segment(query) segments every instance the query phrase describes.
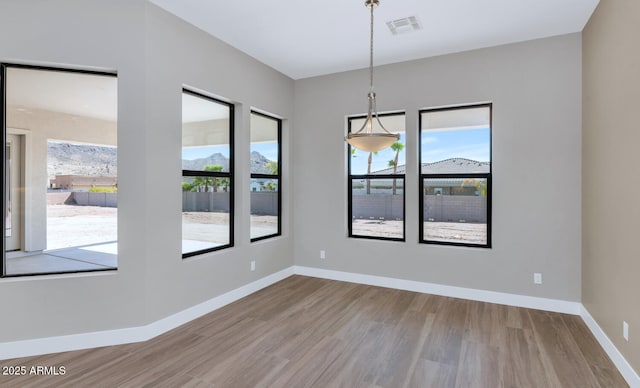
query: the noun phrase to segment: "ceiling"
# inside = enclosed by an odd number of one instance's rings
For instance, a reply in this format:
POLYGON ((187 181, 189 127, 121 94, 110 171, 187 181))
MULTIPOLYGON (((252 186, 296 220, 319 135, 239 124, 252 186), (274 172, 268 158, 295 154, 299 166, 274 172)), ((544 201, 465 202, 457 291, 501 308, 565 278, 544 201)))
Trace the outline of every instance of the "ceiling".
MULTIPOLYGON (((367 67, 369 51, 369 13, 362 0, 327 0, 323 3, 295 0, 266 1, 262 0, 222 1, 204 0, 149 0, 266 64, 294 79, 298 79, 367 67)), ((380 0, 380 5, 375 11, 375 65, 384 64, 581 31, 598 3, 598 0, 380 0), (421 30, 393 35, 387 27, 386 22, 415 15, 422 26, 421 30)), ((115 121, 117 113, 117 78, 78 73, 9 68, 7 85, 7 104, 18 110, 43 109, 115 121)), ((202 112, 195 108, 186 113, 185 121, 202 120, 202 112)), ((221 114, 209 111, 205 116, 221 114)))
MULTIPOLYGON (((201 0, 148 0, 264 63, 294 79, 298 79, 367 67, 369 58, 369 11, 364 5, 364 0, 327 0, 320 2, 293 0, 266 1, 262 0, 224 1, 201 0)), ((375 9, 374 44, 374 65, 392 63, 582 31, 582 30, 600 0, 380 0, 380 6, 375 9), (421 25, 420 30, 392 35, 385 22, 415 16, 421 25)))
POLYGON ((91 117, 111 121, 116 121, 117 115, 117 77, 66 71, 56 71, 16 67, 9 67, 7 71, 6 90, 6 101, 9 108, 31 114, 33 109, 39 109, 59 112, 71 115, 91 117))

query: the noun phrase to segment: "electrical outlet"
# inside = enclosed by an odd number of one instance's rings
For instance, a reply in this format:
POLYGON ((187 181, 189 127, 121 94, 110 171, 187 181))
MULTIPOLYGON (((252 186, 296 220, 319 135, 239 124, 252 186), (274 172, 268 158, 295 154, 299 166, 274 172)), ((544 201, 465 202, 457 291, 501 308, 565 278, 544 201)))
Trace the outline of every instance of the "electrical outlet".
POLYGON ((627 322, 625 321, 623 321, 623 336, 626 341, 629 341, 629 326, 627 322))
POLYGON ((534 278, 533 276, 534 284, 542 284, 542 274, 540 273, 534 273, 534 278))
POLYGON ((326 259, 326 255, 325 250, 321 250, 320 253, 320 259, 326 259))
POLYGON ((251 264, 250 267, 251 271, 255 271, 256 265, 256 263, 254 259, 252 262, 251 260, 251 264))

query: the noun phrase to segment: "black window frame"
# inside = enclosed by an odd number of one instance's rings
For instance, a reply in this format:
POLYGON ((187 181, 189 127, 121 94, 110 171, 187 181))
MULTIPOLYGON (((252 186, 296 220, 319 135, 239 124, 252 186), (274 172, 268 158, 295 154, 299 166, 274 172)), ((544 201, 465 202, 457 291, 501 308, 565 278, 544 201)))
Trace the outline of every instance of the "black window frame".
MULTIPOLYGON (((402 242, 406 242, 406 177, 406 169, 404 174, 351 174, 351 154, 352 146, 347 143, 347 178, 348 220, 348 237, 352 238, 376 240, 402 242), (363 180, 364 179, 383 180, 381 179, 402 180, 402 201, 403 205, 402 216, 402 237, 395 237, 373 236, 361 235, 353 234, 353 180, 363 180)), ((352 133, 352 120, 365 119, 368 115, 347 116, 347 127, 348 133, 352 133)), ((402 111, 380 113, 377 115, 381 118, 385 117, 402 115, 406 118, 406 112, 402 111)))
POLYGON ((282 234, 282 119, 257 111, 251 110, 250 114, 254 114, 277 122, 277 133, 278 151, 277 170, 277 174, 270 174, 250 173, 250 179, 264 179, 277 180, 277 185, 278 189, 277 194, 277 204, 278 208, 277 223, 277 232, 268 235, 258 236, 260 237, 250 238, 250 242, 255 242, 279 236, 282 234))
POLYGON ((419 193, 419 243, 424 244, 443 245, 467 247, 480 248, 492 248, 492 176, 493 160, 492 156, 493 132, 493 104, 491 102, 475 104, 421 109, 418 115, 418 155, 419 179, 418 183, 419 193), (421 137, 422 133, 422 118, 424 113, 468 109, 481 108, 485 107, 489 109, 489 134, 490 138, 489 147, 489 173, 463 173, 441 174, 433 174, 423 173, 422 168, 422 141, 421 137), (424 237, 424 182, 428 179, 456 179, 473 178, 486 179, 487 185, 487 205, 486 244, 478 244, 462 242, 427 240, 424 237))
MULTIPOLYGON (((2 169, 3 173, 2 186, 3 215, 7 213, 6 202, 6 177, 4 173, 6 170, 6 148, 7 122, 6 103, 7 99, 6 90, 6 85, 7 69, 11 68, 71 73, 114 77, 118 81, 118 75, 117 70, 113 72, 75 68, 21 64, 5 62, 0 62, 0 105, 3 147, 2 145, 2 169)), ((38 272, 14 274, 7 274, 6 269, 6 251, 3 249, 0 271, 0 278, 11 278, 35 276, 41 276, 88 273, 97 272, 118 271, 118 264, 114 267, 96 269, 80 270, 73 270, 50 272, 38 272)), ((3 230, 6 230, 6 218, 3 216, 3 230)))
POLYGON ((224 172, 208 171, 188 170, 182 169, 182 177, 202 177, 225 178, 229 178, 229 243, 214 247, 183 253, 182 254, 182 260, 208 253, 230 248, 234 246, 234 220, 235 216, 234 201, 235 194, 234 169, 234 146, 235 112, 235 107, 233 103, 229 102, 183 87, 181 92, 200 98, 214 102, 218 104, 224 105, 229 108, 229 172, 224 172))

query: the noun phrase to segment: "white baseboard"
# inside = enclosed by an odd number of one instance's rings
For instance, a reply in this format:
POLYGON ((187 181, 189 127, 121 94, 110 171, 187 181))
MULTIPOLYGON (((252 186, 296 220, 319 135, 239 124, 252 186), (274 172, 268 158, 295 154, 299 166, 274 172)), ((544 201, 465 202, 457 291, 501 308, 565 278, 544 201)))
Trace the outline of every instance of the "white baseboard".
POLYGON ((336 271, 309 267, 295 266, 294 272, 301 275, 383 287, 458 298, 534 309, 580 315, 581 309, 581 303, 575 302, 512 294, 444 285, 362 274, 336 271))
POLYGON ((0 343, 0 360, 106 346, 146 341, 190 321, 242 298, 295 274, 300 275, 404 290, 458 298, 576 315, 580 315, 597 340, 612 360, 620 372, 632 388, 640 388, 640 378, 582 304, 575 302, 527 296, 414 281, 370 275, 299 266, 292 266, 167 317, 143 326, 105 331, 0 343))
POLYGON ((92 348, 145 341, 242 298, 294 274, 292 266, 248 284, 167 317, 144 326, 70 335, 34 339, 11 342, 0 343, 0 360, 39 355, 75 350, 92 348))
POLYGON ((623 356, 584 306, 582 306, 580 315, 587 326, 608 355, 627 382, 631 388, 640 388, 640 377, 623 356))

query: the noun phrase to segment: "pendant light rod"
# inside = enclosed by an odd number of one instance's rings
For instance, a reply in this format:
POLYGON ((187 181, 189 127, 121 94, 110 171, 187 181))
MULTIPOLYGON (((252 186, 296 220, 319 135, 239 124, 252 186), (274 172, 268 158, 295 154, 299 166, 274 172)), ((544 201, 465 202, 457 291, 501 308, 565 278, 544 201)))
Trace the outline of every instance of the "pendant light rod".
POLYGON ((365 6, 370 9, 370 49, 369 74, 370 88, 368 94, 368 112, 364 123, 358 131, 354 132, 349 132, 345 139, 353 147, 369 152, 377 151, 388 147, 394 142, 399 140, 399 134, 393 134, 386 129, 380 120, 377 112, 376 103, 376 95, 374 91, 373 76, 373 53, 374 23, 374 8, 379 5, 379 0, 365 0, 365 6), (383 132, 374 132, 374 116, 377 123, 383 132))
POLYGON ((374 23, 374 8, 379 5, 379 0, 365 0, 365 4, 370 10, 370 60, 369 64, 370 86, 370 92, 373 92, 373 45, 374 27, 373 29, 374 23))

